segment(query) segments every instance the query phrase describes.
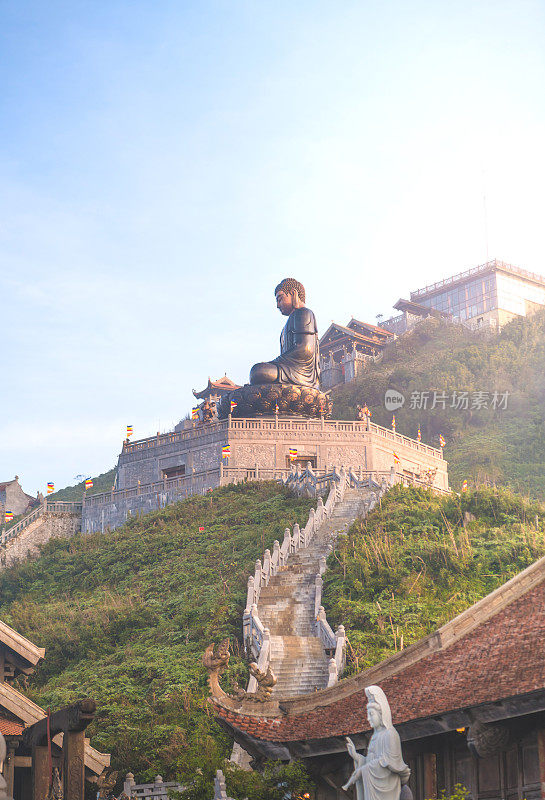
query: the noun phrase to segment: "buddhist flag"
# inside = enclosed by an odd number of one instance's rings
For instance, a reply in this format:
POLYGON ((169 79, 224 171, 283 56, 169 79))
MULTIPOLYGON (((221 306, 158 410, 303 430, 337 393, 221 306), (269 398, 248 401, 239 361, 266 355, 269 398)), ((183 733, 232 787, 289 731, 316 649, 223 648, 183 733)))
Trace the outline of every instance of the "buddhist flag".
POLYGON ((298 450, 295 448, 289 448, 289 459, 292 461, 296 459, 298 455, 298 450))
POLYGON ((277 415, 279 412, 279 407, 277 402, 275 405, 275 414, 277 415))
POLYGON ((222 447, 222 457, 225 458, 229 458, 231 454, 231 450, 230 445, 227 445, 222 447))
POLYGON ((442 434, 440 434, 439 437, 439 442, 440 448, 444 448, 446 444, 446 440, 444 438, 442 434))
POLYGON ((54 493, 55 489, 54 484, 53 482, 48 482, 47 485, 47 494, 49 495, 53 493, 54 493))
POLYGON ((394 451, 393 455, 394 457, 394 462, 395 464, 399 464, 400 463, 400 459, 397 453, 394 451))
POLYGON ((467 491, 468 487, 468 481, 466 480, 464 480, 462 484, 461 491, 463 492, 467 491))
POLYGON ((199 418, 199 411, 198 407, 192 409, 192 415, 191 415, 193 420, 198 420, 199 418))
POLYGON ((237 408, 238 404, 235 400, 231 400, 230 403, 230 408, 232 414, 233 410, 237 408))
POLYGON ((85 489, 87 490, 93 487, 93 480, 90 478, 85 480, 85 489))
POLYGON ((14 515, 12 511, 5 511, 5 522, 9 522, 13 520, 14 515))
POLYGON ((419 426, 416 439, 417 442, 421 442, 421 431, 420 426, 419 426))
POLYGON ((396 427, 395 413, 392 418, 391 428, 395 433, 396 427))
POLYGON ((126 428, 126 437, 129 438, 133 435, 133 426, 131 425, 127 425, 126 428))

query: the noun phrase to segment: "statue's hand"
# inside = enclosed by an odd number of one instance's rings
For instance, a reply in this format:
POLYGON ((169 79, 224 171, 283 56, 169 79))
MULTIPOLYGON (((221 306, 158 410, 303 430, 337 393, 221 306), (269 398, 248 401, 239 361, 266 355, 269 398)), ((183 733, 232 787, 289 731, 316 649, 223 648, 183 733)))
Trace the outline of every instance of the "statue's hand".
POLYGON ((347 747, 348 752, 352 758, 356 758, 357 752, 354 744, 350 737, 346 737, 347 747))

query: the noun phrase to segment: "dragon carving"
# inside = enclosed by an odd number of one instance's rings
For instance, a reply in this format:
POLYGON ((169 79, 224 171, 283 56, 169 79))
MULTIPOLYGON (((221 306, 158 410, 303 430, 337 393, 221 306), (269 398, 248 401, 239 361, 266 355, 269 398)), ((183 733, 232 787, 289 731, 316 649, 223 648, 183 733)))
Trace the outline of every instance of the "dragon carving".
MULTIPOLYGON (((219 684, 219 677, 228 665, 230 656, 229 649, 229 641, 227 638, 218 645, 210 644, 206 649, 203 655, 203 664, 209 674, 209 684, 212 694, 217 697, 226 696, 219 684)), ((253 702, 263 703, 269 700, 277 679, 269 666, 265 672, 260 670, 257 663, 253 662, 249 666, 251 675, 256 679, 258 687, 256 692, 247 692, 235 684, 235 691, 231 698, 239 701, 246 700, 253 702)))

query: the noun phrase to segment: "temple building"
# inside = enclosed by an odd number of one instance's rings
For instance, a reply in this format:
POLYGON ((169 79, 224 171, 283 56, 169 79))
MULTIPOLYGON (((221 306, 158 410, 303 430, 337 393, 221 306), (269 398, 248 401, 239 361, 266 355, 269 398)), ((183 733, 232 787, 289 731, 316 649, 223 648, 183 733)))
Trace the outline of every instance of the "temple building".
POLYGON ((209 377, 207 386, 203 390, 199 391, 192 390, 194 397, 203 401, 218 403, 221 397, 240 387, 225 375, 223 377, 211 382, 209 377))
POLYGON ((325 391, 336 385, 353 381, 357 376, 369 363, 377 360, 386 345, 393 337, 391 332, 380 327, 367 323, 352 318, 346 326, 333 322, 329 327, 320 340, 321 376, 321 386, 325 391))
POLYGON ((466 325, 471 328, 498 331, 507 323, 518 316, 526 316, 545 307, 545 277, 495 259, 410 293, 410 300, 400 299, 394 307, 403 313, 382 322, 382 327, 397 335, 403 334, 424 318, 432 316, 466 325))
POLYGON ((37 504, 36 498, 26 494, 20 486, 18 476, 15 476, 14 480, 0 482, 0 520, 3 521, 3 515, 5 511, 11 511, 16 516, 23 514, 33 506, 37 504))
POLYGON ((350 736, 359 752, 366 750, 371 730, 366 714, 365 686, 380 685, 390 702, 394 726, 400 734, 404 758, 412 771, 410 784, 415 800, 451 795, 457 783, 467 788, 471 799, 537 800, 545 796, 545 660, 542 653, 545 636, 545 558, 542 558, 426 638, 359 674, 324 689, 295 697, 277 697, 262 704, 230 696, 213 687, 212 703, 217 718, 258 765, 264 759, 301 759, 318 785, 317 800, 339 800, 348 796, 341 788, 354 768, 343 737, 350 736))
MULTIPOLYGON (((7 756, 3 769, 3 774, 8 786, 8 796, 18 800, 28 800, 32 795, 32 759, 30 750, 23 742, 23 730, 46 717, 46 712, 11 685, 18 676, 29 676, 38 668, 45 655, 45 649, 38 647, 0 620, 0 732, 5 736, 7 747, 7 756)), ((110 764, 110 756, 94 749, 86 738, 84 746, 84 763, 86 777, 90 780, 96 780, 110 764)), ((56 758, 60 743, 54 737, 53 756, 56 758)))

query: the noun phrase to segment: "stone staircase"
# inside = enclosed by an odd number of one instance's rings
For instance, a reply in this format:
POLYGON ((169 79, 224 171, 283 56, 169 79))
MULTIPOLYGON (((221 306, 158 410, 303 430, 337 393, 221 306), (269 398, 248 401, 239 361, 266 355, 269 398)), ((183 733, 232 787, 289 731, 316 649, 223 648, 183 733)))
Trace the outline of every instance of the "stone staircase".
POLYGON ((323 563, 338 536, 345 534, 355 519, 363 513, 371 495, 369 489, 351 489, 347 488, 342 501, 336 505, 330 517, 325 519, 308 546, 291 555, 288 564, 280 569, 261 590, 258 603, 259 617, 265 628, 269 629, 271 638, 270 665, 277 679, 273 695, 289 697, 307 693, 326 687, 328 682, 328 661, 321 638, 317 634, 315 615, 315 581, 323 563))

